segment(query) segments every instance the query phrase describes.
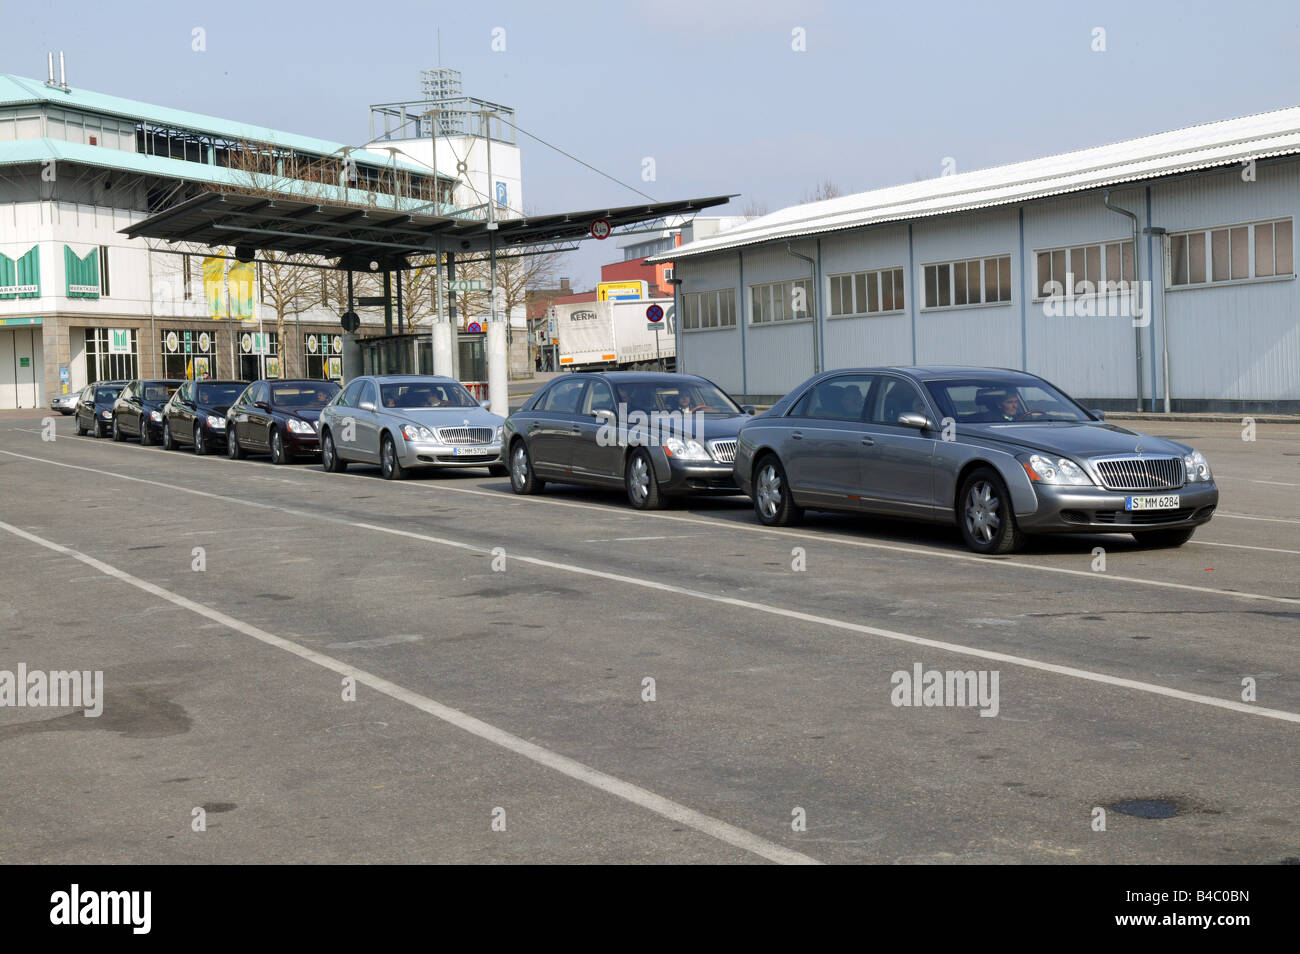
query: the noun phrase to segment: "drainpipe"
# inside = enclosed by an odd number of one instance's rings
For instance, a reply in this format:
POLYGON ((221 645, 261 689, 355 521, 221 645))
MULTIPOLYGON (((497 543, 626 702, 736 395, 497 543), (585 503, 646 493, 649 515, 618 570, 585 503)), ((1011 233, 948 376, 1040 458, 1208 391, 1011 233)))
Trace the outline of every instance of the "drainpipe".
POLYGON ((819 332, 817 318, 818 313, 817 306, 817 296, 819 290, 817 286, 817 276, 818 270, 817 263, 814 259, 793 250, 790 242, 786 242, 787 253, 792 256, 808 262, 813 272, 813 300, 810 304, 810 313, 813 318, 812 347, 813 374, 818 374, 821 370, 819 346, 819 332))
MULTIPOLYGON (((1138 266, 1139 226, 1136 214, 1128 210, 1112 205, 1110 199, 1110 189, 1103 190, 1103 203, 1109 210, 1128 217, 1131 221, 1134 250, 1134 278, 1133 285, 1130 289, 1130 303, 1135 306, 1140 300, 1138 280, 1139 270, 1138 266)), ((1136 381, 1136 410, 1142 413, 1143 391, 1142 375, 1143 371, 1143 362, 1141 336, 1141 327, 1135 327, 1136 381)), ((1122 273, 1122 251, 1121 253, 1121 275, 1122 273)), ((1135 317, 1138 309, 1134 307, 1135 317)))

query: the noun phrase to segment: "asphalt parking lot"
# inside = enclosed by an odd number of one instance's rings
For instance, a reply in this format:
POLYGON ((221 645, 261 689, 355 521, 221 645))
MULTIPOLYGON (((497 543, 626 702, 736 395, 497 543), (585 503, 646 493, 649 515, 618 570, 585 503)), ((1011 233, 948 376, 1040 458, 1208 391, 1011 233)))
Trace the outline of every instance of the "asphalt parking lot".
POLYGON ((952 531, 821 513, 787 531, 759 527, 746 498, 703 499, 659 513, 634 512, 619 494, 551 485, 541 497, 514 497, 506 480, 475 471, 386 482, 365 466, 331 476, 314 464, 279 467, 76 437, 68 417, 48 441, 38 416, 0 422, 0 670, 103 670, 103 714, 92 719, 73 709, 0 708, 0 862, 784 862, 1275 863, 1300 856, 1300 798, 1296 754, 1300 701, 1296 644, 1300 606, 1300 425, 1261 425, 1250 443, 1237 425, 1168 422, 1148 428, 1204 450, 1223 494, 1218 515, 1180 550, 1140 550, 1128 536, 1041 538, 1012 558, 974 557, 952 531), (896 706, 893 673, 923 670, 998 672, 996 715, 971 706, 896 706))

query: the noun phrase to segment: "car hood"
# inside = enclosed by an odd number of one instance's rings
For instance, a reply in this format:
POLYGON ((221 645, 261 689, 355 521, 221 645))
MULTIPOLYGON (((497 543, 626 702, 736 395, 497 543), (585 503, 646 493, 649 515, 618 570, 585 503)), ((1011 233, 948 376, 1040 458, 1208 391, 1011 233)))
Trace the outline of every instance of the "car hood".
POLYGON ((1025 422, 1020 423, 969 424, 959 425, 957 433, 959 439, 970 438, 1028 450, 1034 450, 1081 458, 1139 453, 1151 456, 1181 456, 1191 450, 1186 445, 1104 422, 1025 422))
POLYGON ((485 409, 477 407, 380 409, 379 414, 382 419, 402 423, 410 423, 427 427, 453 427, 462 426, 495 428, 504 424, 504 418, 485 409))
POLYGON ((227 404, 214 405, 200 404, 195 406, 196 412, 205 415, 226 416, 231 406, 227 404))
POLYGON ((288 417, 296 418, 313 423, 317 423, 320 417, 321 409, 282 408, 275 408, 275 413, 288 417))

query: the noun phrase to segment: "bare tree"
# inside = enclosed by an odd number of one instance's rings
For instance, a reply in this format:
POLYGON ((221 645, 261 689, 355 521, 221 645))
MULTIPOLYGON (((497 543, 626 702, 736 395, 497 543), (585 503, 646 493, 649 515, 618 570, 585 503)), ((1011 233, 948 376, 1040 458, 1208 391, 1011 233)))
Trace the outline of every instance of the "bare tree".
MULTIPOLYGON (((292 255, 268 250, 263 252, 258 271, 259 279, 259 301, 272 309, 275 315, 282 378, 289 376, 287 339, 285 333, 285 319, 303 312, 320 300, 320 281, 318 268, 308 267, 317 264, 318 260, 313 257, 292 255)), ((297 367, 297 372, 300 376, 304 369, 297 367)))
POLYGON ((747 220, 751 220, 769 214, 768 206, 760 200, 752 197, 747 200, 741 214, 747 220))
POLYGON ((840 197, 843 193, 839 186, 828 177, 818 181, 814 189, 810 192, 805 192, 801 200, 804 204, 840 197))

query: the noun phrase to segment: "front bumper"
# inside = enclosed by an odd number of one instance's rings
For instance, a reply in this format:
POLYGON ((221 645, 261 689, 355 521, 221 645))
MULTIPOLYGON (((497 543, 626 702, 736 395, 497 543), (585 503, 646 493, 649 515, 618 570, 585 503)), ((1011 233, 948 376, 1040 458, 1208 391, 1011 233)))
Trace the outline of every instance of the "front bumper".
POLYGON ((311 433, 299 433, 285 429, 281 431, 287 450, 295 454, 307 455, 320 453, 320 447, 319 434, 315 432, 311 433))
POLYGON ((703 494, 736 494, 741 491, 736 484, 732 464, 713 461, 684 461, 675 457, 669 457, 657 448, 663 463, 656 461, 656 474, 659 479, 661 491, 668 494, 698 493, 703 494))
POLYGON ((1163 491, 1111 491, 1096 487, 1079 487, 1048 485, 1036 482, 1032 485, 1038 500, 1037 510, 1015 514, 1020 529, 1029 532, 1078 533, 1100 533, 1131 532, 1152 529, 1174 529, 1199 526, 1210 520, 1218 504, 1219 490, 1213 482, 1188 484, 1176 490, 1163 491), (1176 495, 1180 502, 1176 509, 1125 511, 1126 498, 1132 496, 1161 496, 1176 495))
POLYGON ((501 444, 468 445, 451 445, 434 442, 417 442, 404 440, 399 452, 401 463, 408 468, 431 467, 462 468, 481 468, 505 463, 501 444))

